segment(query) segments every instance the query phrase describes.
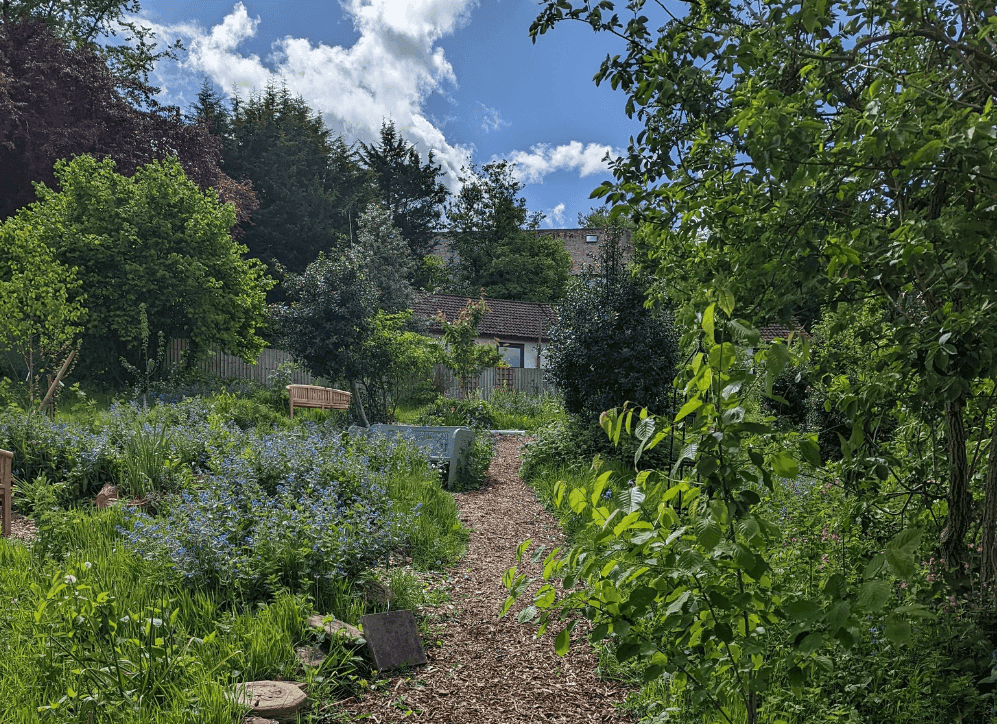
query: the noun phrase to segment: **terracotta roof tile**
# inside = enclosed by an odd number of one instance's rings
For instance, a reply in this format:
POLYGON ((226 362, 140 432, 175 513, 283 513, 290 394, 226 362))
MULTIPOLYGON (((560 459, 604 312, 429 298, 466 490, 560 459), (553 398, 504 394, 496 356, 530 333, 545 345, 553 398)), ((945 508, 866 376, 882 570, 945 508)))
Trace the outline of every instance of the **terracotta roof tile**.
MULTIPOLYGON (((549 339, 549 330, 557 318, 555 308, 547 304, 506 300, 485 299, 488 311, 479 327, 479 335, 485 337, 496 337, 503 340, 515 338, 528 340, 549 339)), ((440 294, 425 295, 415 303, 413 316, 431 319, 429 331, 439 333, 442 329, 434 320, 441 310, 449 321, 454 321, 471 300, 466 297, 440 294)))

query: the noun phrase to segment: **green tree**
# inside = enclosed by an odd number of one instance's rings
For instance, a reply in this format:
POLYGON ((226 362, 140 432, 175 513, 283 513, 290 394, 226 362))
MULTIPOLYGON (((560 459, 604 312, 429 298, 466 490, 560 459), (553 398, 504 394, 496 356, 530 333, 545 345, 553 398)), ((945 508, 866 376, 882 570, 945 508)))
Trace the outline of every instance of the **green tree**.
POLYGON ((535 37, 568 18, 623 38, 627 51, 605 59, 595 79, 627 93, 626 111, 645 126, 598 194, 636 210, 651 230, 644 246, 648 262, 669 294, 702 308, 708 288, 733 289, 753 303, 745 312, 752 320, 818 316, 821 307, 881 299, 888 315, 865 336, 879 335, 874 375, 851 396, 853 430, 845 457, 865 466, 853 472, 865 481, 889 474, 880 455, 867 444, 864 408, 881 404, 883 394, 899 394, 925 426, 944 421, 944 490, 915 484, 912 495, 927 511, 940 491, 947 504, 943 523, 935 528, 942 554, 955 571, 964 571, 969 530, 978 525, 984 582, 997 581, 997 426, 988 398, 997 357, 997 316, 990 307, 997 280, 997 253, 992 232, 997 218, 997 138, 994 99, 997 86, 997 51, 993 39, 997 24, 991 3, 940 0, 796 2, 769 0, 755 10, 725 1, 689 4, 685 17, 663 17, 657 31, 638 0, 621 20, 611 1, 595 5, 548 2, 531 29, 535 37), (974 470, 972 449, 987 450, 974 470), (984 504, 974 510, 973 495, 982 493, 984 504))
POLYGON ((372 321, 370 334, 363 344, 364 365, 362 378, 363 390, 368 401, 366 407, 370 421, 387 422, 393 420, 400 392, 406 384, 416 379, 427 379, 431 377, 433 366, 441 357, 442 349, 435 339, 409 329, 413 315, 410 310, 394 313, 378 310, 372 321))
POLYGON ((391 214, 376 203, 371 203, 358 218, 357 244, 368 264, 368 275, 377 290, 376 308, 389 313, 397 313, 410 308, 414 300, 414 291, 410 282, 414 263, 410 249, 397 228, 393 226, 391 214))
MULTIPOLYGON (((288 273, 283 283, 289 302, 274 304, 270 309, 271 328, 279 347, 288 351, 314 374, 332 380, 346 380, 351 388, 358 416, 363 424, 386 421, 393 409, 395 394, 403 377, 424 371, 437 356, 435 342, 405 329, 411 318, 409 311, 391 313, 378 309, 379 291, 368 249, 360 244, 354 244, 330 257, 321 254, 302 274, 288 273)), ((381 212, 385 224, 388 220, 388 214, 381 212)))
POLYGON ((428 155, 427 162, 423 163, 415 146, 407 143, 396 130, 393 121, 382 124, 379 141, 372 144, 360 143, 358 156, 363 167, 368 170, 377 188, 375 194, 382 207, 390 212, 392 224, 398 229, 407 243, 418 266, 413 268, 410 280, 418 286, 426 286, 428 272, 422 269, 421 262, 435 250, 436 235, 448 195, 446 188, 439 180, 443 173, 440 165, 435 164, 432 150, 428 155))
POLYGON ((602 411, 630 402, 660 414, 666 414, 671 407, 672 385, 678 362, 678 338, 673 328, 673 319, 669 310, 646 304, 648 280, 633 275, 625 256, 618 228, 604 237, 599 246, 598 264, 585 272, 572 284, 565 299, 558 309, 558 319, 552 331, 547 354, 547 374, 564 397, 565 408, 570 413, 583 416, 586 424, 592 424, 602 411))
POLYGON ((441 311, 439 318, 445 350, 442 359, 443 364, 451 370, 458 379, 461 397, 468 397, 475 377, 488 367, 494 367, 502 364, 502 357, 495 346, 477 343, 478 328, 488 310, 483 296, 476 302, 469 300, 467 305, 453 322, 448 321, 441 311))
MULTIPOLYGON (((0 142, 0 219, 7 218, 36 198, 33 183, 54 184, 53 168, 56 161, 85 153, 114 159, 121 174, 131 175, 138 166, 160 158, 177 156, 188 177, 203 190, 216 185, 225 198, 244 208, 253 199, 227 195, 234 185, 219 172, 219 143, 198 126, 184 122, 177 109, 158 105, 154 88, 109 68, 105 58, 87 43, 67 44, 39 19, 28 19, 17 22, 0 22, 0 142)), ((48 7, 63 3, 46 3, 48 7)))
POLYGON ((570 257, 559 240, 535 234, 543 214, 528 212, 524 198, 518 196, 524 186, 513 178, 511 165, 503 161, 483 165, 479 172, 474 166, 462 180, 463 186, 447 210, 449 244, 454 255, 451 272, 450 290, 456 294, 475 296, 482 291, 492 298, 547 302, 559 300, 563 296, 570 274, 570 257))
POLYGON ((116 173, 114 161, 81 156, 55 165, 60 191, 38 186, 39 201, 21 210, 14 219, 17 228, 30 229, 37 242, 51 248, 62 266, 76 269, 81 285, 70 291, 70 301, 82 302, 87 309, 80 362, 92 373, 118 375, 121 357, 137 366, 141 343, 140 306, 144 302, 150 334, 189 340, 193 359, 215 346, 251 361, 264 345, 257 331, 263 321, 265 294, 272 284, 257 261, 244 258, 245 248, 233 242, 230 233, 235 217, 232 206, 220 203, 214 191, 202 192, 186 178, 177 160, 156 161, 139 168, 131 179, 116 173))
POLYGON ((0 346, 17 354, 24 366, 25 382, 30 402, 36 402, 58 370, 59 366, 79 340, 85 312, 79 293, 81 285, 75 270, 62 265, 49 247, 37 238, 35 229, 26 218, 16 217, 0 223, 0 246, 3 250, 0 260, 0 346))
POLYGON ((298 274, 320 254, 340 246, 342 238, 354 239, 359 214, 370 195, 366 174, 353 159, 351 151, 342 139, 333 136, 319 116, 312 111, 301 97, 293 97, 287 90, 270 85, 244 102, 237 99, 229 113, 218 95, 205 85, 190 113, 222 138, 222 170, 237 181, 250 181, 259 199, 259 207, 252 217, 252 222, 242 224, 244 242, 253 256, 269 264, 275 262, 298 274))

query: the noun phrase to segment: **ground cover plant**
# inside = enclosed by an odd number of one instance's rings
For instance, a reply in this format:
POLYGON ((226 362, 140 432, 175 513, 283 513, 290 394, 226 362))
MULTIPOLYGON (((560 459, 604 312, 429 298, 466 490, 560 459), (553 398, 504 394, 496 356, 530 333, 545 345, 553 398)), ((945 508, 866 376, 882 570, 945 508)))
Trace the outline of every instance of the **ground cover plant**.
POLYGON ((410 603, 419 601, 419 587, 387 564, 404 559, 416 567, 442 566, 456 559, 466 540, 452 496, 442 490, 439 476, 419 450, 401 441, 351 436, 336 418, 306 415, 292 423, 263 402, 230 392, 143 405, 126 401, 53 420, 11 408, 0 412, 0 446, 15 451, 16 510, 33 516, 39 533, 31 545, 0 539, 0 596, 6 603, 0 618, 0 720, 15 722, 83 721, 232 722, 239 711, 222 696, 229 683, 257 678, 288 678, 306 681, 313 700, 339 700, 370 671, 356 651, 335 640, 323 665, 305 669, 295 656, 295 647, 317 645, 322 637, 304 624, 315 611, 355 624, 364 612, 385 605, 362 594, 376 576, 397 583, 410 603), (108 483, 118 486, 120 497, 151 497, 155 513, 121 504, 95 511, 91 498, 108 483))

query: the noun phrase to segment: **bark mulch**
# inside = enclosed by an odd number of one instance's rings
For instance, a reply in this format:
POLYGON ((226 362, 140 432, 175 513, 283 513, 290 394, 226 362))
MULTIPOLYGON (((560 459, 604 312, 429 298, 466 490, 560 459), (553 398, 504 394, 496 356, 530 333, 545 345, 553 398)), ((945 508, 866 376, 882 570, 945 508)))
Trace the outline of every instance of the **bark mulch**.
MULTIPOLYGON (((548 551, 563 541, 556 520, 541 506, 532 490, 518 477, 520 437, 500 437, 485 489, 456 495, 461 519, 471 532, 467 555, 448 572, 450 601, 426 612, 437 627, 427 649, 428 665, 391 678, 387 684, 357 700, 344 702, 344 711, 353 721, 473 724, 628 722, 632 720, 616 709, 628 692, 620 685, 597 678, 597 657, 585 641, 575 641, 567 657, 558 657, 553 650, 554 631, 537 640, 534 625, 517 623, 515 613, 525 605, 525 597, 504 620, 497 617, 506 593, 501 583, 503 573, 515 563, 516 548, 525 538, 533 539, 531 550, 544 543, 548 551)), ((541 565, 520 565, 520 571, 539 581, 541 565)))

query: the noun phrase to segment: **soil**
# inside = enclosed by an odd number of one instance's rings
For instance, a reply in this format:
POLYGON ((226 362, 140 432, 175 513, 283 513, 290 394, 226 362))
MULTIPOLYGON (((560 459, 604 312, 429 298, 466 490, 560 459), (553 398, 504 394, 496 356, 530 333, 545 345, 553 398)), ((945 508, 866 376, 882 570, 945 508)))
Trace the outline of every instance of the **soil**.
MULTIPOLYGON (((468 550, 461 562, 447 572, 450 600, 423 612, 431 623, 431 641, 426 641, 428 665, 396 676, 359 699, 343 702, 344 714, 350 721, 473 724, 628 722, 633 721, 618 709, 628 690, 617 683, 601 680, 597 674, 597 657, 584 639, 581 624, 575 629, 571 651, 563 658, 556 655, 552 646, 556 629, 537 639, 535 625, 517 623, 516 614, 531 596, 525 595, 506 618, 497 618, 506 594, 501 582, 504 572, 516 563, 516 548, 523 539, 533 539, 532 549, 542 544, 549 550, 563 542, 560 527, 518 475, 521 437, 502 437, 498 442, 485 488, 456 496, 461 519, 471 532, 468 550)), ((518 569, 534 580, 540 580, 541 564, 530 564, 528 555, 518 569)))

